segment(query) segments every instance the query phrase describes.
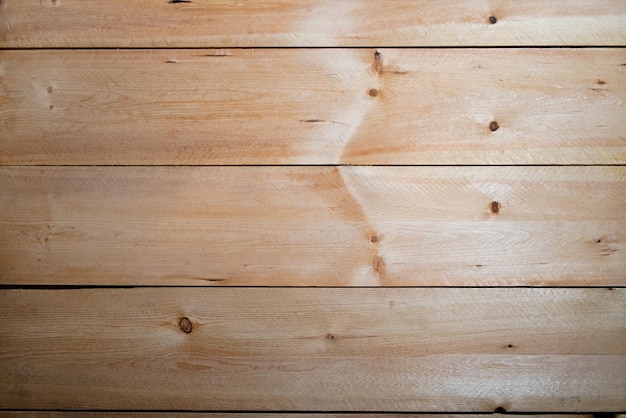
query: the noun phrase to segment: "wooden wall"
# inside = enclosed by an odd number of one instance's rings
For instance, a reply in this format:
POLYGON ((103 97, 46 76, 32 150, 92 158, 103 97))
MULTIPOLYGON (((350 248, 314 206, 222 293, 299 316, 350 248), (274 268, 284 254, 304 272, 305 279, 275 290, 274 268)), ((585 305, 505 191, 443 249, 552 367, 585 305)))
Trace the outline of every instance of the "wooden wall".
POLYGON ((0 0, 0 416, 82 416, 212 413, 217 416, 287 412, 304 416, 400 413, 526 413, 565 414, 626 412, 626 3, 622 0, 445 0, 253 0, 0 0))

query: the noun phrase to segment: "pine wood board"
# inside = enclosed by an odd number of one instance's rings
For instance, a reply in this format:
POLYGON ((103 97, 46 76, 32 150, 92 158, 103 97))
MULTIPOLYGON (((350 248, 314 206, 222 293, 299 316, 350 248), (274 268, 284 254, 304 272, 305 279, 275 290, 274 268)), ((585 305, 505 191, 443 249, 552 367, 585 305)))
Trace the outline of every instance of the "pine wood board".
POLYGON ((306 167, 0 167, 0 280, 3 284, 88 285, 354 286, 622 286, 626 284, 626 167, 306 167))
POLYGON ((99 1, 95 0, 1 0, 0 5, 0 47, 21 48, 168 47, 255 47, 404 46, 503 46, 626 45, 626 4, 620 0, 527 0, 522 2, 475 0, 433 1, 423 0, 342 0, 254 1, 216 0, 170 1, 135 0, 131 2, 120 0, 99 1))
POLYGON ((571 289, 487 288, 420 289, 214 288, 137 288, 133 289, 0 290, 0 369, 0 407, 7 408, 115 410, 202 410, 403 411, 492 412, 499 408, 514 412, 534 411, 555 412, 613 411, 624 409, 626 386, 626 288, 571 289), (190 320, 189 334, 181 330, 182 317, 190 320))
POLYGON ((264 164, 422 164, 435 165, 548 164, 626 164, 626 49, 613 48, 565 49, 279 49, 72 50, 0 51, 0 165, 215 165, 264 164))

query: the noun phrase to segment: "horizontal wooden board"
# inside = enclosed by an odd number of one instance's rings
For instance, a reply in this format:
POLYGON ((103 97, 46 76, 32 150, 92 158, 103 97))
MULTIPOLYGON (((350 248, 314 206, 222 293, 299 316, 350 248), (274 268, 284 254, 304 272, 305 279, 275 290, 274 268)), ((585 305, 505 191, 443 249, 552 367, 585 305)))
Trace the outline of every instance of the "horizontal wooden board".
POLYGON ((625 408, 626 378, 626 288, 571 289, 458 289, 414 289, 135 288, 129 289, 39 290, 0 290, 0 369, 0 408, 189 410, 426 411, 492 412, 500 407, 508 411, 613 411, 625 408))
POLYGON ((296 0, 249 1, 219 0, 170 1, 166 0, 106 0, 1 0, 0 5, 0 47, 36 48, 47 47, 181 47, 339 46, 445 46, 626 45, 626 4, 621 0, 528 0, 517 2, 502 0, 449 0, 445 1, 413 0, 296 0))
POLYGON ((147 165, 226 164, 439 164, 626 164, 626 49, 365 49, 158 50, 0 51, 0 165, 99 164, 147 165))
POLYGON ((542 285, 626 285, 626 167, 257 167, 0 167, 0 281, 5 284, 190 285, 333 286, 542 285))

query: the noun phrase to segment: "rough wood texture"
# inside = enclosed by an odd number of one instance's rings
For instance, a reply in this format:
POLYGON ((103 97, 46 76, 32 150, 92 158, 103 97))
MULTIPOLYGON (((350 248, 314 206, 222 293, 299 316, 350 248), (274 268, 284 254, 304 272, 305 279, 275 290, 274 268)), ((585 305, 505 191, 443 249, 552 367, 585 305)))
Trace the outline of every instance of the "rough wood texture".
POLYGON ((2 408, 223 410, 438 411, 494 412, 499 406, 508 411, 613 411, 625 408, 626 378, 626 289, 403 289, 140 288, 134 289, 30 290, 0 290, 0 368, 0 404, 2 408), (190 333, 181 331, 182 318, 191 320, 190 333))
POLYGON ((626 285, 626 256, 626 167, 140 167, 5 167, 0 170, 0 280, 6 284, 241 285, 395 286, 400 285, 626 285))
POLYGON ((274 1, 196 0, 183 2, 144 0, 89 0, 1 0, 0 5, 0 47, 207 47, 312 46, 433 46, 596 45, 626 45, 626 3, 621 0, 557 0, 549 2, 541 0, 510 1, 504 0, 465 0, 443 1, 415 0, 318 0, 274 1))
POLYGON ((626 125, 624 121, 626 94, 626 49, 530 49, 460 50, 354 49, 246 50, 4 51, 0 53, 0 165, 97 164, 184 164, 606 164, 626 164, 626 125))

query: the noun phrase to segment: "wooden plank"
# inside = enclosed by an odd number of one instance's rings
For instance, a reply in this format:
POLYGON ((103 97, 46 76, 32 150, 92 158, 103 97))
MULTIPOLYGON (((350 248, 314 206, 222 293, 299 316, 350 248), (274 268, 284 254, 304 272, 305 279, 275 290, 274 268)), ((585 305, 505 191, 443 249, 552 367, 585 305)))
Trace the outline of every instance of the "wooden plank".
POLYGON ((160 50, 0 51, 0 96, 0 165, 63 165, 310 164, 626 164, 626 125, 623 118, 626 99, 626 49, 430 49, 364 49, 160 50))
POLYGON ((599 289, 459 288, 447 289, 187 288, 138 288, 130 289, 35 290, 0 290, 0 369, 0 408, 173 410, 438 411, 492 412, 498 408, 514 411, 611 411, 623 409, 626 390, 626 288, 599 289))
POLYGON ((541 0, 514 2, 503 0, 458 0, 433 2, 428 0, 344 0, 340 1, 326 0, 271 1, 199 0, 184 2, 141 0, 130 2, 122 0, 92 1, 78 0, 1 0, 0 5, 0 47, 25 48, 76 47, 206 47, 315 46, 447 46, 626 45, 626 4, 621 0, 557 0, 547 3, 541 0))
POLYGON ((529 285, 622 286, 626 284, 626 166, 596 167, 254 167, 5 167, 0 169, 0 281, 5 284, 30 284, 159 285, 366 286, 529 285))

